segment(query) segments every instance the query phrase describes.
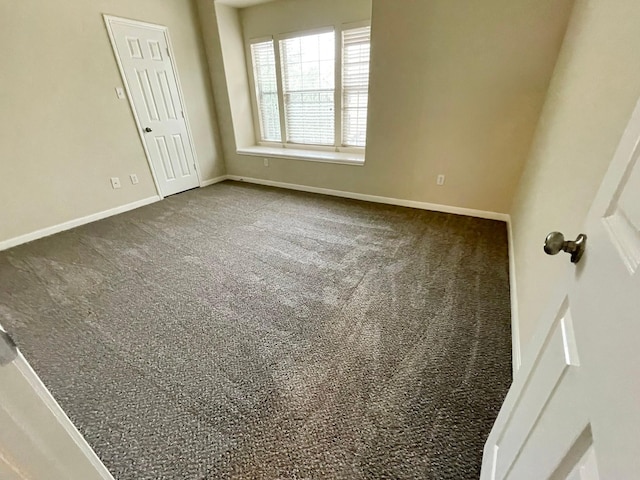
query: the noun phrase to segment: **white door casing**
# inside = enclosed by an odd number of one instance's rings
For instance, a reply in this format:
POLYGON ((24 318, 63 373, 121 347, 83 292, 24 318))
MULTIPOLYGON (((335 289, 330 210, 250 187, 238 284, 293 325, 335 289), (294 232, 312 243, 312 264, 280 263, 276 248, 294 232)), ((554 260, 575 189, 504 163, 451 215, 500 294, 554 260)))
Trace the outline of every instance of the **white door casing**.
POLYGON ((58 404, 22 355, 18 352, 16 357, 11 363, 0 365, 0 478, 4 480, 113 480, 112 476, 58 404))
POLYGON ((566 278, 561 281, 534 337, 485 445, 481 480, 528 479, 560 479, 583 480, 640 478, 640 272, 640 110, 639 102, 624 133, 586 219, 583 231, 570 234, 585 233, 588 237, 585 254, 577 265, 570 264, 568 255, 562 254, 553 260, 567 262, 566 278))
POLYGON ((109 36, 150 166, 159 195, 163 197, 197 187, 200 183, 194 146, 189 127, 184 103, 167 27, 105 15, 103 15, 109 36))

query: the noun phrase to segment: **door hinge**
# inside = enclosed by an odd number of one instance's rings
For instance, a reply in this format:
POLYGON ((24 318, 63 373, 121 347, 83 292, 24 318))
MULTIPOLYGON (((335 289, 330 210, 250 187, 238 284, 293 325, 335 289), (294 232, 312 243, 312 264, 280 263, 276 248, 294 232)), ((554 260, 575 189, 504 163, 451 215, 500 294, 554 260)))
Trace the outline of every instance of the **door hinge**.
POLYGON ((0 329, 0 366, 6 365, 10 363, 17 358, 18 352, 17 346, 11 336, 5 331, 0 329))
POLYGON ((186 118, 185 117, 184 111, 181 111, 182 118, 186 118))
POLYGON ((170 51, 168 47, 167 46, 166 51, 167 54, 170 58, 171 56, 170 51))

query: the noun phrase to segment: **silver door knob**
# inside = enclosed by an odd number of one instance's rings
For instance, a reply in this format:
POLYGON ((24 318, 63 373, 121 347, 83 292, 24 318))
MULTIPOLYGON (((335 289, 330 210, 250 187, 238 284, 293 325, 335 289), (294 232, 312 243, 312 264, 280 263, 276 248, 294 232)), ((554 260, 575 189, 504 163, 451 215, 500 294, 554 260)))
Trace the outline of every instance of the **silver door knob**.
POLYGON ((549 255, 555 255, 561 251, 568 252, 571 256, 571 263, 578 263, 583 255, 586 245, 587 236, 584 234, 579 234, 575 241, 565 241, 564 235, 560 232, 552 232, 547 235, 544 244, 544 251, 549 255))
POLYGON ((147 127, 143 130, 148 133, 152 132, 152 129, 149 127, 147 127))

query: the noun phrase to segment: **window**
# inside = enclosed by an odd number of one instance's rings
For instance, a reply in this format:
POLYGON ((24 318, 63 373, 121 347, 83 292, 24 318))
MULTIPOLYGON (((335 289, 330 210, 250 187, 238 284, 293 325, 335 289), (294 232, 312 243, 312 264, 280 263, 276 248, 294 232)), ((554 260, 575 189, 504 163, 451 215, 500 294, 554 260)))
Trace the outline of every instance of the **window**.
POLYGON ((276 75, 276 66, 272 40, 267 42, 255 43, 251 45, 253 64, 254 76, 256 80, 256 93, 260 124, 261 138, 266 141, 281 141, 281 133, 279 116, 278 93, 276 75))
POLYGON ((333 31, 326 33, 285 39, 280 42, 282 68, 286 139, 287 143, 326 145, 335 145, 335 39, 333 31))
POLYGON ((343 59, 342 80, 343 95, 342 102, 342 137, 343 145, 350 146, 364 147, 366 139, 367 111, 369 74, 370 40, 370 27, 366 27, 343 31, 343 42, 342 55, 343 59))
POLYGON ((336 35, 334 31, 301 34, 251 43, 251 49, 255 88, 255 107, 260 130, 260 141, 264 143, 275 143, 296 148, 308 146, 339 150, 343 147, 364 148, 366 137, 370 43, 370 26, 342 30, 340 42, 336 50, 336 35))

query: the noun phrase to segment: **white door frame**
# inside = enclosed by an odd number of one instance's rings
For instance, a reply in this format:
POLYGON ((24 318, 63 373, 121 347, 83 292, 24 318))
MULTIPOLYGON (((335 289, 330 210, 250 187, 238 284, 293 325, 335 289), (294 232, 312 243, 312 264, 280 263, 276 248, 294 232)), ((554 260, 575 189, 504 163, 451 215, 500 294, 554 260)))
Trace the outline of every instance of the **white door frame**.
MULTIPOLYGON (((114 478, 105 466, 92 448, 58 403, 28 362, 19 349, 17 349, 17 356, 12 362, 20 373, 32 388, 33 392, 52 414, 55 419, 89 462, 95 470, 95 473, 105 480, 114 480, 114 478)), ((35 439, 39 438, 38 431, 33 430, 33 425, 22 425, 35 439)), ((56 457, 55 461, 62 465, 64 459, 56 457)), ((11 415, 11 410, 6 411, 11 415)), ((4 330, 0 324, 0 330, 4 330)), ((5 369, 7 365, 0 367, 5 369)))
POLYGON ((200 175, 200 167, 196 152, 185 101, 177 67, 175 60, 175 56, 170 37, 168 27, 161 25, 105 14, 103 14, 105 25, 127 96, 128 101, 135 120, 139 135, 152 175, 158 196, 162 199, 164 196, 161 191, 155 170, 146 143, 143 129, 134 104, 133 99, 129 85, 127 81, 123 65, 117 49, 115 38, 112 29, 112 24, 117 23, 131 26, 148 28, 161 31, 164 35, 168 46, 170 59, 173 70, 174 69, 181 110, 184 112, 184 119, 191 150, 196 168, 195 168, 199 186, 202 187, 202 179, 200 175))

